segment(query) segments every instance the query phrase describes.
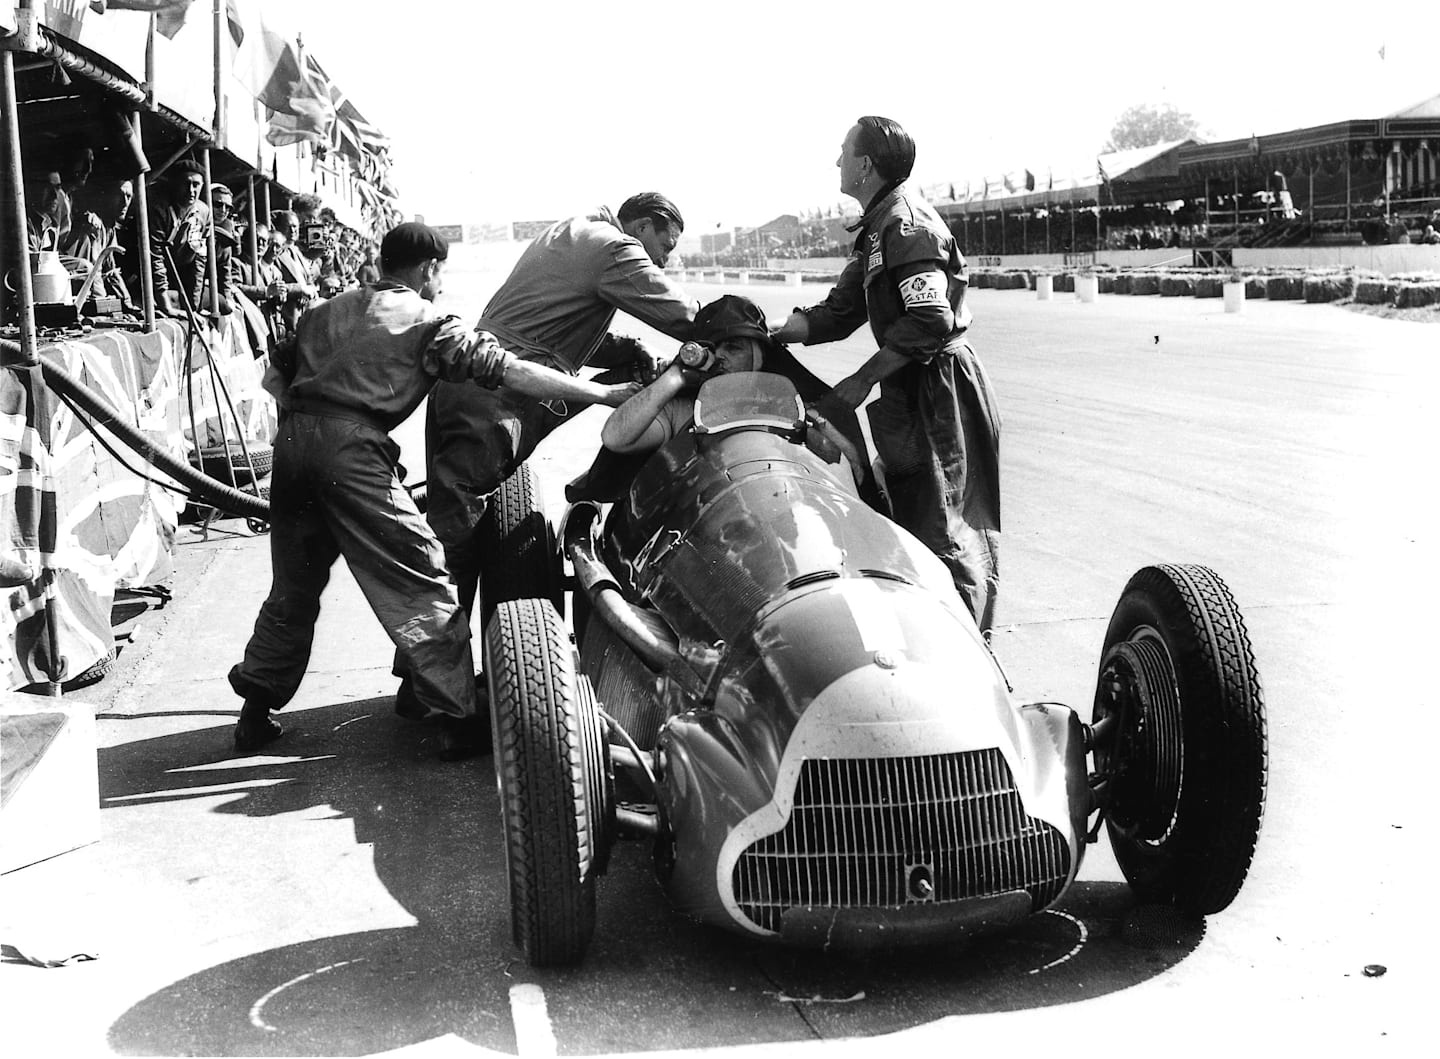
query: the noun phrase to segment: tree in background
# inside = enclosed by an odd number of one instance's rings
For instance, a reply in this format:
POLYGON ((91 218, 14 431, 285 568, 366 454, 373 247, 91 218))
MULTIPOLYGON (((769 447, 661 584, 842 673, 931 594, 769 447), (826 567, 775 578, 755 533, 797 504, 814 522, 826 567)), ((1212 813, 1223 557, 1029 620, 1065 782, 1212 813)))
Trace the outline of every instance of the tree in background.
POLYGON ((1102 151, 1109 152, 1149 146, 1162 142, 1194 138, 1199 139, 1199 127, 1195 117, 1168 104, 1146 104, 1130 106, 1118 118, 1102 151))

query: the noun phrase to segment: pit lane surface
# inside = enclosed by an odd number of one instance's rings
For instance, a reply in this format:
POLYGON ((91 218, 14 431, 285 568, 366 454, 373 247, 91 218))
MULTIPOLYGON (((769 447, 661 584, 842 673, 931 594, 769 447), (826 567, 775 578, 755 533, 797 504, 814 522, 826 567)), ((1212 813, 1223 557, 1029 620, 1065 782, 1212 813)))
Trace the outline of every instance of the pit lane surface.
MULTIPOLYGON (((4 941, 97 952, 99 960, 60 969, 0 966, 6 1036, 25 1054, 366 1054, 371 1052, 573 1054, 726 1048, 868 1054, 892 1047, 1044 1053, 1081 1046, 1114 1054, 1250 1052, 1263 1045, 1419 1047, 1417 1004, 1435 937, 1422 901, 1435 833, 1422 788, 1429 759, 1435 540, 1431 499, 1439 328, 1358 317, 1335 307, 1252 303, 1236 317, 1212 301, 1104 296, 1096 305, 981 289, 974 338, 1002 400, 1004 519, 998 653, 1020 696, 1088 707, 1104 624, 1128 576, 1151 561, 1205 562, 1227 579, 1248 621, 1270 709, 1271 794, 1257 860, 1236 904, 1200 928, 1135 905, 1102 841, 1059 910, 1008 936, 961 949, 861 959, 788 952, 699 928, 669 913, 640 844, 619 847, 601 887, 597 937, 578 969, 536 973, 513 955, 490 761, 451 767, 432 761, 434 734, 392 717, 388 646, 343 571, 327 599, 312 670, 272 756, 234 759, 227 752, 236 703, 224 682, 268 583, 266 547, 235 521, 203 543, 182 527, 176 601, 139 619, 117 674, 86 696, 100 708, 103 843, 2 878, 4 941)), ((553 515, 565 480, 589 462, 599 411, 548 440, 536 458, 553 515)), ((775 317, 824 288, 693 286, 699 298, 743 291, 775 317)), ((800 354, 822 375, 837 380, 873 348, 864 333, 838 347, 800 354)), ((472 318, 498 275, 452 269, 450 304, 472 318)))

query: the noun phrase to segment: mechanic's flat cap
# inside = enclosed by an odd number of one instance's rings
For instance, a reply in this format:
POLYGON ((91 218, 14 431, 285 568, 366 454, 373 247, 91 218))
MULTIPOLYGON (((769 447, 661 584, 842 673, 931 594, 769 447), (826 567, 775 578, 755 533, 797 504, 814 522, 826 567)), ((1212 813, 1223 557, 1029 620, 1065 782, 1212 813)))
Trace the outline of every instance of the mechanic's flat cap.
POLYGON ((382 239, 380 255, 383 262, 390 269, 403 269, 431 260, 445 261, 448 257, 448 242, 434 229, 420 222, 404 222, 391 229, 382 239))
POLYGON ((696 314, 693 335, 697 341, 717 344, 729 338, 744 337, 754 338, 769 342, 769 333, 763 312, 750 300, 741 296, 725 295, 703 306, 696 314))

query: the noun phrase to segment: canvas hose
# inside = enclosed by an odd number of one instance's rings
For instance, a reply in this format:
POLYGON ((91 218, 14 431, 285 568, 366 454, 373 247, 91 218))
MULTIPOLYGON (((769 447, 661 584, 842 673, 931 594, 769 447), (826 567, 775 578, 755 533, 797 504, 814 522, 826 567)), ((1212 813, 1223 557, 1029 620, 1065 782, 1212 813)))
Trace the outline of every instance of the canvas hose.
MULTIPOLYGON (((61 366, 42 356, 40 366, 46 383, 78 405, 95 423, 99 423, 153 466, 174 478, 201 499, 221 510, 245 517, 269 521, 270 503, 257 495, 242 491, 210 477, 183 460, 158 447, 138 428, 126 422, 104 397, 90 389, 61 366)), ((0 350, 8 357, 19 357, 22 353, 19 344, 0 338, 0 350)))

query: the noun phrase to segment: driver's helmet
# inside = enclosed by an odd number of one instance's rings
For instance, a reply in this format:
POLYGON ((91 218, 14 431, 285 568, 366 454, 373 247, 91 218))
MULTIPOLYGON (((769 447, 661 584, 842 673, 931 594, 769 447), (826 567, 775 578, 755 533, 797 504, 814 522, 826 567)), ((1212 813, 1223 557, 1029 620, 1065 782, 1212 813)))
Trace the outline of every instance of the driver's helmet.
POLYGON ((747 298, 736 295, 724 295, 700 308, 695 317, 693 340, 713 347, 728 339, 741 337, 758 339, 767 359, 779 345, 770 337, 764 314, 760 308, 747 298))

